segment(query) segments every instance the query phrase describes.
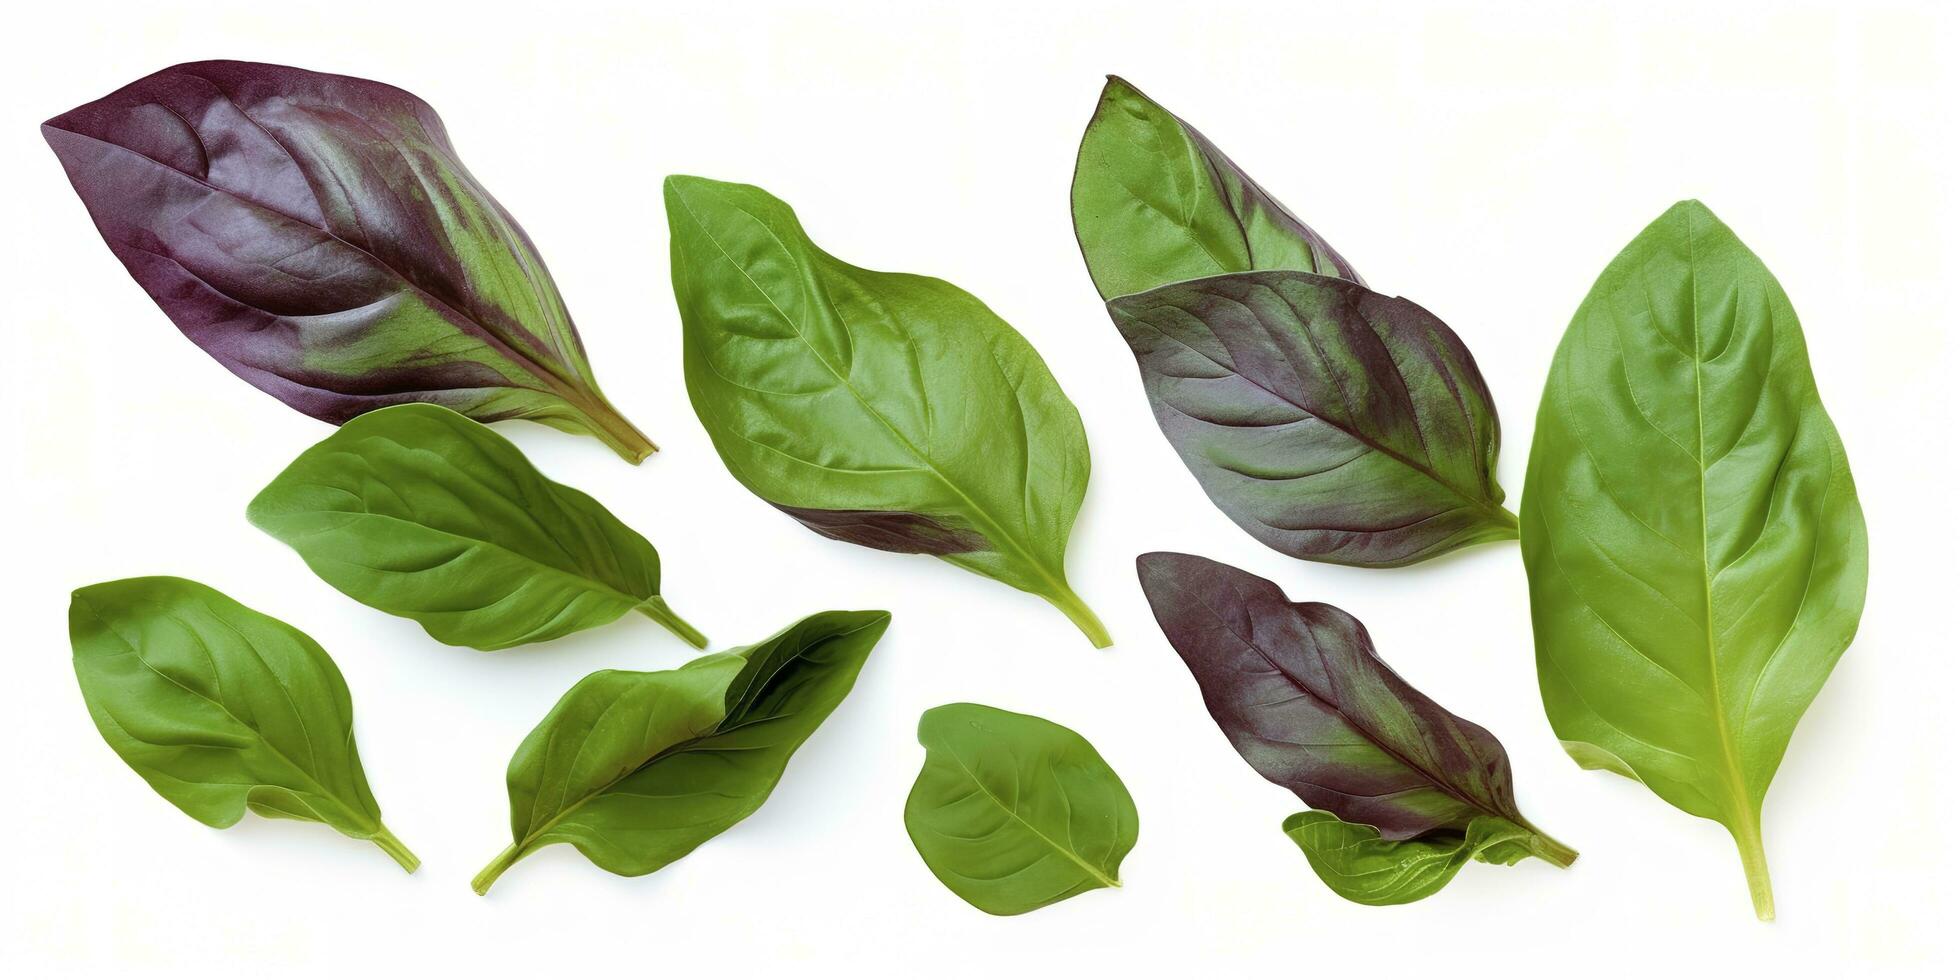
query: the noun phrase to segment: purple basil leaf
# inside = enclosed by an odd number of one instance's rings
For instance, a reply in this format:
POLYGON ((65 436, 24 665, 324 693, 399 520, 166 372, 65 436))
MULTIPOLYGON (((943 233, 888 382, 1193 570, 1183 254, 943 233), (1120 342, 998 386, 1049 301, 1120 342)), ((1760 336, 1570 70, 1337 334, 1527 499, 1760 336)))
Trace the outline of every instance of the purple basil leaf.
POLYGON ((1164 434, 1215 504, 1261 543, 1293 557, 1348 565, 1391 567, 1421 561, 1470 544, 1518 537, 1517 520, 1501 505, 1504 495, 1494 476, 1500 430, 1491 397, 1471 354, 1448 326, 1414 302, 1379 294, 1351 281, 1299 272, 1267 271, 1208 277, 1111 300, 1108 309, 1137 358, 1148 397, 1164 434))
POLYGON ((1531 827, 1514 803, 1508 756, 1487 729, 1454 715, 1410 686, 1378 658, 1365 628, 1357 619, 1329 604, 1291 602, 1276 584, 1238 569, 1197 556, 1159 552, 1138 557, 1139 579, 1163 632, 1196 678, 1209 712, 1245 760, 1269 780, 1294 792, 1302 801, 1348 822, 1376 827, 1384 841, 1401 841, 1440 831, 1464 832, 1479 817, 1500 819, 1530 832, 1529 852, 1562 865, 1570 863, 1574 853, 1531 827))
POLYGON ((655 450, 602 396, 576 330, 537 251, 516 222, 462 166, 434 109, 407 92, 376 82, 265 64, 217 61, 171 67, 50 120, 41 128, 110 249, 185 335, 237 375, 306 414, 337 424, 370 410, 402 402, 435 402, 481 421, 522 418, 598 437, 631 462, 655 450))

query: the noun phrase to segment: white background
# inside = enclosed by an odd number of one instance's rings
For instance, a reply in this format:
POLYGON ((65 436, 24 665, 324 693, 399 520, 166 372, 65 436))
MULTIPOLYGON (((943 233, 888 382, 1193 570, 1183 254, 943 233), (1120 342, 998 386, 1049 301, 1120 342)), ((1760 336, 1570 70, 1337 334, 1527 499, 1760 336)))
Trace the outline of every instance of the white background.
POLYGON ((1422 4, 1046 3, 860 6, 835 11, 725 2, 625 5, 206 2, 194 6, 31 4, 9 11, 0 70, 0 199, 7 340, 4 748, 0 748, 0 955, 35 976, 135 969, 135 975, 505 974, 681 976, 802 973, 1011 976, 1201 973, 1695 976, 1713 968, 1918 973, 1939 963, 1950 928, 1953 641, 1953 82, 1956 18, 1933 3, 1422 4), (1120 73, 1201 128, 1388 292, 1408 295, 1451 322, 1478 356, 1507 428, 1499 475, 1516 502, 1543 372, 1574 307, 1615 251, 1677 198, 1700 196, 1778 273, 1803 318, 1821 390, 1846 442, 1871 530, 1871 595, 1859 636, 1799 729, 1767 804, 1765 830, 1781 921, 1758 925, 1725 831, 1675 811, 1632 782, 1576 768, 1552 738, 1537 699, 1522 566, 1513 545, 1485 546, 1406 571, 1366 571, 1300 563, 1262 548, 1211 507, 1153 426, 1127 349, 1104 315, 1072 241, 1067 192, 1077 143, 1106 72, 1120 73), (752 641, 817 608, 890 608, 896 621, 852 696, 805 747, 761 812, 654 877, 618 879, 561 846, 523 860, 484 900, 466 882, 508 840, 503 771, 513 747, 568 685, 592 669, 673 667, 690 652, 653 624, 635 619, 541 646, 492 654, 451 647, 337 594, 241 515, 253 492, 327 428, 254 391, 180 337, 105 249, 36 130, 37 122, 171 63, 221 56, 381 78, 436 105, 469 167, 522 221, 549 260, 608 393, 665 451, 633 469, 595 442, 519 423, 501 427, 550 475, 591 492, 659 546, 671 602, 722 647, 752 641), (792 203, 822 246, 859 265, 942 275, 978 295, 1038 346, 1085 418, 1096 468, 1071 550, 1070 576, 1118 641, 1098 652, 1042 601, 926 558, 877 553, 819 539, 741 490, 720 464, 684 398, 658 182, 674 171, 758 183, 792 203), (1348 905, 1322 886, 1278 826, 1299 804, 1237 759, 1150 618, 1130 561, 1154 548, 1192 551, 1237 564, 1360 616, 1404 676, 1508 746, 1524 813, 1584 853, 1574 868, 1472 866, 1436 898, 1393 910, 1348 905), (259 820, 210 831, 173 810, 113 756, 89 724, 67 660, 66 593, 88 582, 161 572, 199 579, 307 630, 338 658, 355 698, 359 746, 390 825, 427 863, 407 878, 376 849, 316 825, 259 820), (1008 920, 971 910, 932 879, 902 833, 901 804, 922 757, 912 732, 921 709, 967 699, 1047 716, 1087 735, 1126 780, 1142 815, 1124 886, 1008 920))

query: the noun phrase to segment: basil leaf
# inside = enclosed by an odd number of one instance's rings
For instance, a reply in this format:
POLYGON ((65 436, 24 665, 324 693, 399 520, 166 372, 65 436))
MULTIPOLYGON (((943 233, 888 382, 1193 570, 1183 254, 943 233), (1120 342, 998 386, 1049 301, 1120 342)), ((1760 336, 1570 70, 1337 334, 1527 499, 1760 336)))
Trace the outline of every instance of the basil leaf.
POLYGON ((1471 858, 1489 863, 1512 864, 1526 856, 1530 832, 1508 821, 1489 817, 1474 817, 1463 832, 1443 832, 1405 841, 1386 841, 1374 827, 1342 821, 1327 812, 1310 810, 1287 817, 1282 829, 1305 854, 1312 869, 1330 889, 1350 901, 1375 906, 1405 904, 1439 892, 1471 858))
POLYGON ((678 669, 654 672, 598 671, 574 685, 516 750, 508 770, 513 842, 472 881, 480 895, 516 861, 546 845, 569 842, 601 869, 632 877, 657 871, 748 816, 766 801, 793 754, 849 692, 868 654, 890 624, 889 612, 829 612, 814 614, 761 643, 699 658, 678 669))
POLYGON ((1137 840, 1138 824, 1135 806, 1123 783, 1087 740, 1074 731, 1041 718, 977 704, 961 703, 936 706, 922 714, 917 737, 926 749, 925 763, 906 801, 904 816, 907 833, 931 872, 952 892, 978 909, 996 915, 1018 915, 1098 888, 1119 886, 1118 868, 1137 840))
MULTIPOLYGON (((1151 552, 1137 559, 1139 577, 1158 623, 1197 681, 1209 712, 1245 760, 1265 778, 1294 792, 1305 803, 1350 823, 1365 825, 1388 845, 1426 839, 1422 849, 1391 860, 1416 860, 1434 849, 1439 831, 1463 836, 1475 826, 1514 828, 1496 836, 1558 866, 1568 866, 1578 854, 1530 825, 1515 806, 1508 755, 1489 731, 1446 710, 1408 684, 1378 658, 1365 626, 1344 611, 1322 603, 1291 603, 1276 584, 1235 568, 1193 555, 1151 552)), ((1313 835, 1314 849, 1324 852, 1353 842, 1349 831, 1332 839, 1313 835)), ((1372 847, 1357 869, 1375 868, 1391 851, 1372 847)), ((1493 829, 1470 834, 1479 839, 1497 832, 1493 829)))
POLYGON ((359 416, 302 454, 249 504, 250 522, 294 548, 320 577, 352 599, 385 612, 414 619, 441 643, 493 650, 546 640, 610 622, 636 609, 699 649, 706 638, 674 613, 660 594, 659 556, 647 541, 586 494, 543 477, 514 445, 484 426, 437 405, 405 404, 359 416))
POLYGON ((1295 558, 1388 568, 1420 561, 1471 544, 1517 537, 1517 521, 1504 507, 1494 472, 1500 431, 1492 399, 1472 356, 1450 328, 1421 307, 1350 282, 1298 272, 1257 272, 1211 277, 1112 300, 1107 307, 1135 355, 1159 426, 1215 504, 1260 542, 1295 558))
POLYGON ((927 554, 1043 597, 1067 614, 1099 648, 1110 643, 1102 624, 1065 582, 1064 551, 1089 478, 1089 455, 1079 416, 1031 345, 970 294, 935 278, 863 270, 841 262, 810 242, 789 206, 758 188, 675 175, 664 186, 672 243, 673 281, 684 329, 686 378, 692 405, 730 471, 749 490, 826 537, 889 551, 927 554))
POLYGON ((433 108, 411 94, 377 82, 263 64, 213 60, 171 67, 48 121, 41 129, 111 250, 182 332, 233 373, 303 413, 337 424, 374 408, 407 401, 437 402, 484 422, 520 417, 600 439, 629 461, 637 462, 656 448, 608 403, 597 384, 577 332, 537 250, 512 218, 464 168, 433 108))
POLYGON ((1204 136, 1120 78, 1110 77, 1080 146, 1071 195, 1076 235, 1092 278, 1105 300, 1171 283, 1223 273, 1280 269, 1295 270, 1362 282, 1352 267, 1323 239, 1266 192, 1204 136))
POLYGON ((1555 355, 1540 408, 1524 493, 1522 551, 1529 579, 1542 695, 1553 729, 1579 764, 1635 777, 1675 807, 1727 826, 1738 845, 1758 915, 1771 919, 1774 905, 1760 830, 1761 804, 1799 718, 1853 637, 1862 611, 1867 579, 1866 531, 1845 452, 1817 392, 1797 317, 1784 291, 1762 262, 1701 203, 1686 200, 1657 219, 1611 262, 1580 307, 1555 355))
POLYGON ((372 841, 410 873, 420 861, 385 827, 363 771, 352 735, 352 699, 333 660, 307 635, 199 583, 172 577, 147 577, 102 583, 75 590, 68 613, 76 676, 91 716, 109 746, 164 798, 201 823, 222 829, 237 823, 248 809, 262 816, 321 822, 353 838, 372 841))

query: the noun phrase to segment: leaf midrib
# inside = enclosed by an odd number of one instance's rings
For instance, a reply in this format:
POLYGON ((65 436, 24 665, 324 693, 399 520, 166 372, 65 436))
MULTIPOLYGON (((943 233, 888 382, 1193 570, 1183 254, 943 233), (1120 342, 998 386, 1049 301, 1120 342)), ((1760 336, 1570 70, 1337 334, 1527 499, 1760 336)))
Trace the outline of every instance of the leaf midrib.
POLYGON ((1061 854, 1093 877, 1105 887, 1120 887, 1120 882, 1108 876, 1087 862, 1070 848, 1063 847, 1002 801, 952 749, 941 746, 941 750, 987 799, 1057 853, 1061 854))

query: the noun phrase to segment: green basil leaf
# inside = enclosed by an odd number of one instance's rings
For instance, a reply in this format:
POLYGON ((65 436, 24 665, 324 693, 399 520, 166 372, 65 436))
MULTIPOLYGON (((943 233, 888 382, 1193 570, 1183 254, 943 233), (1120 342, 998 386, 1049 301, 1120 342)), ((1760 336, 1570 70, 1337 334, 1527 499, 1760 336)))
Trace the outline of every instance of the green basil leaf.
POLYGON ((1380 906, 1410 903, 1438 892, 1472 858, 1489 863, 1512 864, 1528 854, 1529 831, 1507 821, 1486 817, 1474 818, 1463 832, 1445 832, 1403 841, 1384 840, 1377 828, 1343 821, 1327 812, 1311 810, 1288 816, 1281 829, 1302 849, 1315 873, 1338 895, 1360 904, 1380 906))
POLYGON ((1677 203, 1614 258, 1581 305, 1556 352, 1541 403, 1523 497, 1523 555, 1529 580, 1542 696, 1553 729, 1579 764, 1636 778, 1675 807, 1727 826, 1738 846, 1759 917, 1773 917, 1773 900, 1760 829, 1761 805, 1797 723, 1856 632, 1867 587, 1866 531, 1846 455, 1817 391, 1797 317, 1783 289, 1762 262, 1702 204, 1677 203))
POLYGON ((1323 239, 1267 193, 1203 135, 1120 78, 1110 77, 1080 146, 1071 195, 1076 235, 1093 280, 1105 300, 1167 284, 1223 273, 1280 269, 1301 271, 1362 282, 1352 267, 1323 239))
POLYGON ((372 841, 410 873, 420 862, 385 826, 363 771, 353 736, 351 698, 342 676, 328 654, 307 635, 199 583, 173 577, 148 577, 102 583, 75 590, 68 615, 74 666, 90 715, 109 746, 164 798, 201 823, 222 829, 237 823, 248 809, 262 816, 321 822, 353 838, 372 841))
POLYGON ((208 60, 167 68, 48 121, 41 129, 112 253, 186 336, 240 378, 303 413, 337 424, 372 409, 407 401, 440 403, 482 421, 521 418, 598 438, 633 463, 656 449, 602 394, 577 331, 538 251, 517 223, 464 168, 435 109, 410 93, 379 82, 267 64, 208 60))
POLYGON ((698 648, 706 638, 675 614, 660 594, 660 564, 655 548, 589 496, 542 476, 515 446, 486 427, 438 405, 404 404, 359 416, 301 455, 249 504, 250 522, 294 548, 320 577, 357 602, 416 621, 438 641, 490 651, 549 639, 608 623, 636 609, 698 648))
POLYGON ((1137 841, 1138 821, 1135 805, 1123 783, 1087 740, 1074 731, 1041 718, 968 702, 930 708, 921 718, 917 736, 926 750, 925 762, 906 802, 904 816, 907 833, 930 870, 947 888, 976 908, 994 915, 1018 915, 1098 888, 1119 886, 1118 867, 1137 841))
POLYGON ((1089 451, 1078 414, 1031 345, 970 294, 935 278, 862 270, 828 255, 810 241, 787 204, 754 187, 675 175, 665 183, 675 291, 684 327, 686 380, 693 406, 725 464, 742 485, 821 535, 883 550, 927 554, 1040 596, 1067 614, 1099 648, 1110 643, 1102 624, 1066 583, 1063 557, 1089 474, 1089 451))
POLYGON ((814 614, 759 644, 699 658, 678 669, 657 672, 599 671, 574 684, 518 748, 507 770, 513 843, 478 874, 472 885, 481 895, 516 861, 546 845, 569 842, 602 869, 624 876, 647 875, 679 859, 761 807, 779 780, 792 754, 848 694, 868 654, 890 624, 889 612, 831 612, 814 614))
POLYGON ((1214 503, 1257 540, 1294 558, 1388 568, 1424 560, 1471 544, 1517 537, 1517 520, 1501 504, 1504 494, 1495 477, 1500 428, 1492 399, 1471 353, 1448 326, 1412 301, 1384 296, 1353 282, 1305 273, 1277 271, 1215 276, 1118 298, 1107 307, 1134 353, 1159 426, 1214 503))

